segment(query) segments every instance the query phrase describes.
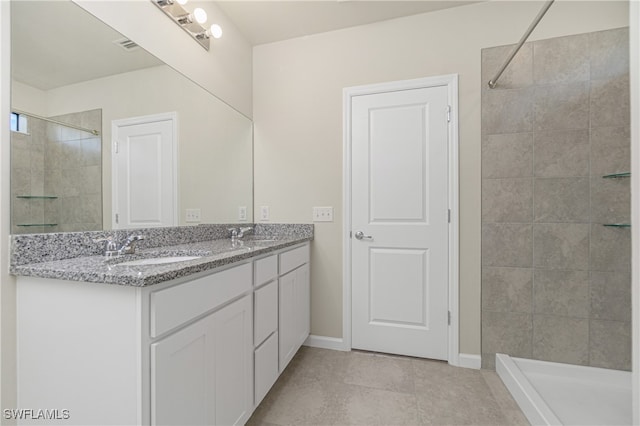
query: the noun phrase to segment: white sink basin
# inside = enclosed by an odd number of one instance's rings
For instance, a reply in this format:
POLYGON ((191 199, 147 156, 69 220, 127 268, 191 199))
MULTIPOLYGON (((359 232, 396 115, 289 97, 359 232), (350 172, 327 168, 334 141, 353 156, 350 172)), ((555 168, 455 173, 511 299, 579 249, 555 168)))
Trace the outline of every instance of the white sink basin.
POLYGON ((180 262, 192 260, 200 258, 202 256, 173 256, 169 257, 161 257, 141 259, 135 260, 119 263, 116 265, 125 266, 133 266, 154 265, 170 263, 180 262))

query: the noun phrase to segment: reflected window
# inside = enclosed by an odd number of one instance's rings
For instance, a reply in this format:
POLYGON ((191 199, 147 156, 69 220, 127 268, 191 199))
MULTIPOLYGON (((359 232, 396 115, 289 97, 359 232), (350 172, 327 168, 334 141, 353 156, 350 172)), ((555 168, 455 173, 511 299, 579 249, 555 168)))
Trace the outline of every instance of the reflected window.
POLYGON ((13 112, 12 111, 10 121, 10 127, 11 131, 23 133, 27 134, 27 116, 17 113, 13 112))

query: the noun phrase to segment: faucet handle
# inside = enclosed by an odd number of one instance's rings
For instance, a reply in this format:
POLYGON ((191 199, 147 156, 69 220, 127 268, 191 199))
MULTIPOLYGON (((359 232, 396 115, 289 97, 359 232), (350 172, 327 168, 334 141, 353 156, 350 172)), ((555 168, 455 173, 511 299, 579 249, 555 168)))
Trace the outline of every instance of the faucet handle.
POLYGON ((231 234, 231 238, 234 239, 237 237, 238 237, 239 231, 239 229, 234 227, 232 228, 228 228, 228 230, 231 234))
POLYGON ((110 256, 114 253, 117 252, 117 248, 116 243, 110 235, 109 237, 103 238, 93 239, 93 242, 98 243, 105 243, 104 246, 104 253, 102 253, 106 256, 110 256))

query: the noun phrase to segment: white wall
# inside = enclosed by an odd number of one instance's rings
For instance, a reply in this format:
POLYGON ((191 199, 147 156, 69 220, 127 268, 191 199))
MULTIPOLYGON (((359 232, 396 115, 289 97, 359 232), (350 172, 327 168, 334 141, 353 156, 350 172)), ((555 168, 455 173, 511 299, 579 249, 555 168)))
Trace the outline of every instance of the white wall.
POLYGON ((202 7, 208 14, 209 22, 221 25, 224 33, 222 39, 211 39, 211 49, 206 51, 149 0, 112 1, 98 0, 72 0, 77 4, 129 38, 167 64, 184 74, 250 118, 252 113, 252 89, 251 70, 252 54, 250 45, 213 1, 189 2, 187 8, 192 11, 197 7, 202 7))
MULTIPOLYGON (((312 334, 333 337, 342 336, 342 248, 341 243, 342 211, 342 88, 350 86, 455 73, 459 73, 460 172, 460 352, 480 354, 480 96, 482 84, 480 73, 480 48, 516 43, 541 8, 542 2, 492 1, 254 47, 253 69, 254 103, 255 206, 270 205, 272 221, 310 222, 312 206, 335 206, 335 222, 317 224, 312 253, 312 334)), ((628 26, 628 3, 612 1, 558 1, 551 8, 529 40, 533 40, 628 26)))

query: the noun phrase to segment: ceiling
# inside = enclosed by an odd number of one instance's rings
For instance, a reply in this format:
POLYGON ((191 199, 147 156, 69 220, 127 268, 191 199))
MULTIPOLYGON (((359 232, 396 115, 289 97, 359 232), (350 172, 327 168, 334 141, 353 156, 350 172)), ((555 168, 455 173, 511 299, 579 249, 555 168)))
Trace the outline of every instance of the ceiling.
POLYGON ((321 1, 305 0, 275 1, 271 0, 253 1, 218 1, 217 3, 252 45, 256 45, 361 25, 412 15, 467 5, 479 1, 435 0, 413 0, 409 1, 397 0, 327 0, 321 1))
POLYGON ((12 49, 11 55, 12 77, 16 80, 42 90, 47 90, 75 83, 162 64, 159 60, 140 48, 127 51, 113 42, 124 39, 122 35, 73 3, 60 1, 15 1, 11 7, 11 27, 12 49))
MULTIPOLYGON (((160 61, 140 48, 127 51, 113 42, 124 37, 70 1, 17 1, 12 3, 12 74, 13 78, 28 85, 45 90, 115 74, 160 65, 160 61)), ((262 44, 422 13, 470 4, 478 1, 394 0, 296 0, 284 1, 264 0, 260 1, 229 0, 216 2, 252 45, 262 44)))

